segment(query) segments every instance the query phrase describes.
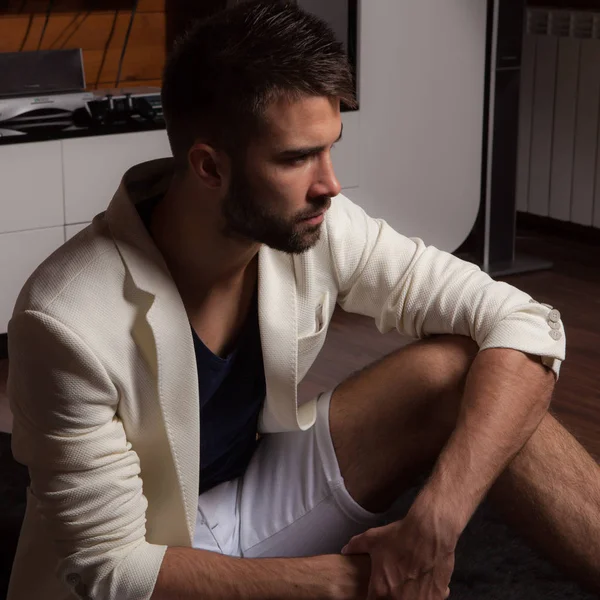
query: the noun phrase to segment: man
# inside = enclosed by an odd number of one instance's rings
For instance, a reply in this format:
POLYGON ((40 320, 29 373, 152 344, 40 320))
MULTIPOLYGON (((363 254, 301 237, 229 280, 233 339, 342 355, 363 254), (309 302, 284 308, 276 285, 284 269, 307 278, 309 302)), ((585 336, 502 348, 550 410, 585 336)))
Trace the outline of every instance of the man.
POLYGON ((197 26, 177 47, 164 73, 163 101, 174 159, 141 165, 128 172, 107 211, 44 263, 23 289, 10 324, 9 393, 14 414, 13 450, 17 459, 29 467, 32 482, 9 595, 11 599, 80 597, 98 599, 366 598, 439 599, 448 597, 457 539, 486 494, 566 568, 600 588, 600 478, 597 464, 546 411, 566 345, 559 313, 448 254, 402 236, 343 197, 331 163, 331 149, 341 135, 340 101, 353 104, 351 75, 341 47, 326 24, 285 2, 252 2, 217 15, 197 26), (382 332, 394 329, 420 340, 356 374, 333 390, 299 407, 295 388, 320 351, 336 302, 345 310, 372 316, 382 332), (424 472, 430 476, 406 515, 393 517, 392 504, 424 472))

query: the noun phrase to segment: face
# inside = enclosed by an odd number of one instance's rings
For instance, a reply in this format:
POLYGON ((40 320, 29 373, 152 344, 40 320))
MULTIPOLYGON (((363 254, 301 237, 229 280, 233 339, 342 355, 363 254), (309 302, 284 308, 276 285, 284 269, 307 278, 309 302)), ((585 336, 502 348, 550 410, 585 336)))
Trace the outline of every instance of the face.
POLYGON ((282 100, 273 104, 267 112, 262 136, 249 144, 245 159, 233 160, 228 190, 222 205, 226 225, 224 233, 229 236, 240 236, 288 253, 301 253, 313 247, 319 239, 323 220, 332 198, 340 193, 340 185, 335 175, 331 159, 331 148, 341 137, 341 119, 339 102, 327 98, 315 97, 292 102, 282 100))

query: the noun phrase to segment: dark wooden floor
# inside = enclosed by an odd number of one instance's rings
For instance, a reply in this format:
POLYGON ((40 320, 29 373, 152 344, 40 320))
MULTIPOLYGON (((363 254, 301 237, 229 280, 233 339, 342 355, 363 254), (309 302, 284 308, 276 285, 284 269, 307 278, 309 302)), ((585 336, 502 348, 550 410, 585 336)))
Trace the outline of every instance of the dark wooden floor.
MULTIPOLYGON (((504 279, 529 293, 539 301, 550 304, 561 311, 567 332, 567 359, 563 365, 552 408, 558 418, 600 462, 600 245, 570 241, 556 237, 525 234, 518 241, 518 250, 553 260, 555 264, 552 270, 512 277, 504 279)), ((316 363, 301 386, 300 393, 302 398, 311 397, 317 393, 331 388, 354 371, 399 347, 404 342, 395 332, 381 336, 370 319, 338 311, 335 315, 326 344, 316 363)), ((0 361, 0 430, 10 429, 10 421, 3 392, 7 364, 0 361)))
POLYGON ((533 233, 521 236, 518 242, 518 250, 553 260, 554 268, 550 271, 505 279, 527 292, 541 302, 549 303, 561 311, 567 334, 567 358, 562 367, 552 408, 563 423, 600 462, 600 244, 580 243, 553 236, 541 237, 533 233))

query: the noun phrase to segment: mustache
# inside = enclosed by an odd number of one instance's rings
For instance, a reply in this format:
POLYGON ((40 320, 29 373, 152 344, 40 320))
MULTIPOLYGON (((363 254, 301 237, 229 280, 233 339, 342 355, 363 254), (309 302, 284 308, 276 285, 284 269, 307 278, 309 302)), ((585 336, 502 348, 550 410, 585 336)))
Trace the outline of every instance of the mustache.
POLYGON ((331 202, 331 197, 327 196, 320 196, 311 200, 312 207, 308 210, 298 216, 296 220, 300 221, 314 217, 329 209, 331 202))

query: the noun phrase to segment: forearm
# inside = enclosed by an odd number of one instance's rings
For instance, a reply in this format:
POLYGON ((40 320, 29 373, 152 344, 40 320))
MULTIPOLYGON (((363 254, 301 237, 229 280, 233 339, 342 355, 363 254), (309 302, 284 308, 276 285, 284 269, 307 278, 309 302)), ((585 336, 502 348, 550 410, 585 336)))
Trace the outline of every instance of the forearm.
POLYGON ((370 568, 363 557, 328 556, 305 558, 243 559, 229 557, 206 551, 187 548, 169 548, 166 553, 151 600, 244 600, 289 600, 355 598, 360 590, 366 590, 370 568))
POLYGON ((459 535, 493 483, 534 433, 548 408, 554 384, 554 375, 542 365, 523 354, 514 350, 490 349, 479 353, 474 361, 467 378, 461 407, 456 427, 434 468, 416 503, 415 512, 434 513, 436 521, 447 519, 459 535))

